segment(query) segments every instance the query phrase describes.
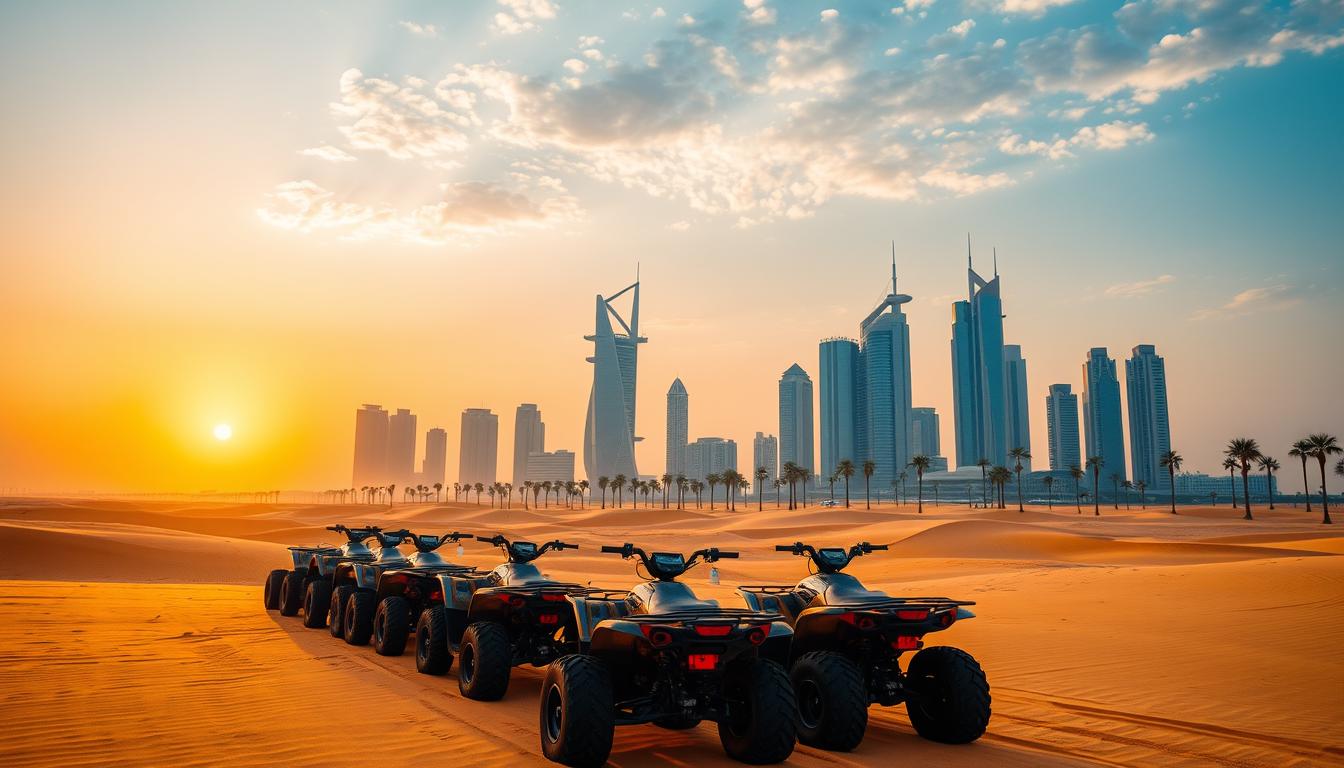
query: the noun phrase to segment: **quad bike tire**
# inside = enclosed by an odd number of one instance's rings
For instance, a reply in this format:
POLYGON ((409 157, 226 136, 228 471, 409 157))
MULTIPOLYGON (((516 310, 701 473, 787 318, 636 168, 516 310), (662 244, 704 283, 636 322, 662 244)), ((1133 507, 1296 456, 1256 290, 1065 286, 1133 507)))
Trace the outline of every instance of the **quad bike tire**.
POLYGON ((282 583, 280 595, 279 608, 281 615, 290 617, 298 615, 302 607, 305 585, 305 573, 298 571, 288 571, 285 576, 282 583))
POLYGON ((390 596, 380 601, 374 617, 373 643, 376 653, 385 656, 399 656, 403 654, 410 631, 410 603, 402 596, 390 596))
POLYGON ((304 618, 303 623, 305 627, 318 629, 326 627, 330 610, 332 586, 330 582, 322 579, 316 579, 308 582, 305 592, 304 607, 304 618))
POLYGON ((921 737, 940 743, 961 744, 973 742, 984 733, 991 715, 991 701, 988 683, 982 668, 971 655, 957 648, 946 646, 932 646, 919 651, 910 662, 906 676, 906 685, 916 694, 907 700, 907 710, 913 726, 921 737))
POLYGON ((331 636, 335 638, 342 638, 344 634, 344 608, 354 590, 353 586, 343 585, 335 588, 331 596, 328 620, 328 626, 331 636))
POLYGON ((729 756, 743 763, 759 765, 778 763, 787 759, 793 752, 797 736, 797 719, 794 692, 788 673, 777 663, 768 659, 758 658, 735 665, 725 672, 725 694, 728 699, 744 701, 742 705, 731 705, 718 727, 721 744, 729 756))
POLYGON ((842 654, 830 652, 812 652, 801 655, 789 670, 798 708, 798 740, 806 745, 833 751, 849 751, 858 746, 865 734, 868 716, 868 694, 862 672, 856 664, 842 654))
POLYGON ((354 590, 350 595, 342 611, 343 629, 343 636, 347 644, 358 646, 367 645, 372 635, 374 614, 376 610, 374 593, 366 590, 354 590))
POLYGON ((609 671, 600 660, 591 656, 576 654, 561 657, 548 666, 543 682, 540 700, 540 737, 543 755, 552 761, 576 768, 589 768, 603 765, 611 752, 614 734, 614 703, 609 671))
POLYGON ((416 667, 421 674, 439 675, 446 674, 452 666, 453 658, 448 646, 446 609, 442 606, 438 605, 421 611, 416 628, 416 667))
POLYGON ((464 633, 458 653, 458 682, 461 693, 467 698, 480 701, 495 701, 503 698, 508 688, 512 666, 512 648, 507 631, 504 626, 496 622, 483 621, 471 624, 464 633))
POLYGON ((283 587, 284 578, 290 571, 283 569, 276 569, 269 573, 264 583, 263 597, 265 610, 278 610, 280 606, 281 591, 283 587))

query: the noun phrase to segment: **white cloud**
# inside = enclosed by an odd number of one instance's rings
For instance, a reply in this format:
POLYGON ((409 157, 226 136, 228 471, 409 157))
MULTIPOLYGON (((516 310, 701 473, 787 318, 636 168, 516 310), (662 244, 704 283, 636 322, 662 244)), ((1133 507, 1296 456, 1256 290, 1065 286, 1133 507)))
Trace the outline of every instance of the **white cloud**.
POLYGON ((493 26, 496 31, 505 35, 514 35, 541 29, 538 21, 554 19, 556 15, 556 6, 547 0, 496 0, 504 9, 494 15, 493 26))
POLYGON ((1163 274, 1152 279, 1134 282, 1114 284, 1106 288, 1104 292, 1107 296, 1126 298, 1144 296, 1150 294, 1175 281, 1175 276, 1168 274, 1163 274))
POLYGON ((1151 141, 1154 136, 1145 123, 1128 123, 1121 120, 1104 124, 1080 128, 1070 137, 1066 139, 1057 137, 1051 141, 1025 140, 1018 134, 1012 134, 998 141, 998 150, 1010 155, 1040 155, 1055 159, 1073 156, 1072 149, 1117 150, 1133 144, 1151 141))
POLYGON ((1291 285, 1275 284, 1242 290, 1226 303, 1218 307, 1201 309, 1192 315, 1193 319, 1204 320, 1222 317, 1234 317, 1287 308, 1299 304, 1300 298, 1294 295, 1291 285))
POLYGON ((424 24, 411 21, 401 21, 397 23, 409 33, 416 36, 426 38, 434 38, 438 36, 438 30, 434 24, 424 24))
POLYGON ((974 20, 969 18, 949 27, 946 32, 960 38, 965 38, 969 32, 976 25, 974 20))
POLYGON ((340 78, 340 101, 331 105, 332 114, 348 122, 338 128, 354 149, 380 151, 393 158, 444 161, 468 148, 469 140, 465 131, 476 122, 471 109, 472 95, 464 92, 456 94, 457 102, 430 91, 426 83, 415 78, 406 78, 400 83, 365 76, 357 69, 348 69, 340 78))
POLYGON ((661 18, 666 16, 666 12, 663 7, 660 6, 655 8, 653 12, 651 13, 651 17, 656 18, 661 18))
POLYGON ((743 0, 743 4, 746 10, 744 16, 747 22, 754 25, 767 25, 775 23, 777 19, 777 13, 775 9, 766 6, 765 0, 743 0))
POLYGON ((298 153, 305 156, 315 157, 330 162, 352 162, 357 159, 339 148, 324 144, 320 146, 304 149, 298 153))
POLYGON ((1031 17, 1038 17, 1046 13, 1050 8, 1068 5, 1077 0, 1001 0, 996 6, 997 11, 1007 14, 1019 14, 1031 17))
POLYGON ((574 58, 570 58, 565 61, 563 66, 568 70, 576 74, 582 74, 588 69, 588 65, 584 61, 574 58))
POLYGON ((833 8, 821 11, 820 18, 823 21, 830 21, 839 17, 839 11, 833 8))

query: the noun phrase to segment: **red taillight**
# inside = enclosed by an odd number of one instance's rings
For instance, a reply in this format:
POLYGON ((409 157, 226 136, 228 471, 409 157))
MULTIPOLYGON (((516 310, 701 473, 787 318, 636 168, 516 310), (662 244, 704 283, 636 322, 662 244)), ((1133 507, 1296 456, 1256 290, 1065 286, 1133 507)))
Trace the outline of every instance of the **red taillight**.
POLYGON ((523 607, 526 603, 525 597, 517 595, 511 595, 506 598, 509 605, 515 608, 523 607))
POLYGON ((851 613, 845 613, 838 616, 841 621, 851 624, 861 630, 869 630, 876 626, 876 622, 872 615, 851 613))
POLYGON ((767 631, 762 627, 755 627, 748 632, 747 637, 748 641, 753 645, 761 645, 767 637, 767 631))
POLYGON ((443 592, 440 590, 435 590, 430 592, 428 598, 430 601, 437 602, 442 600, 443 596, 443 592))
POLYGON ((917 636, 898 636, 892 644, 893 648, 899 651, 914 650, 918 649, 922 643, 917 636))
POLYGON ((732 629, 732 625, 696 625, 694 628, 697 635, 709 637, 722 637, 728 635, 732 629))
POLYGON ((661 648, 669 645, 672 641, 672 635, 665 627, 657 626, 641 625, 641 630, 650 643, 655 648, 661 648))
POLYGON ((719 654, 690 654, 686 657, 687 665, 687 669, 695 671, 707 671, 714 670, 717 666, 719 658, 719 654))
POLYGON ((562 602, 566 599, 566 595, 559 593, 542 593, 542 599, 546 601, 557 602, 562 602))
POLYGON ((909 621, 922 621, 928 618, 929 611, 926 609, 918 610, 900 610, 896 611, 896 615, 900 620, 909 621))
POLYGON ((540 614, 538 617, 539 623, 545 625, 554 625, 558 623, 559 619, 558 614, 540 614))

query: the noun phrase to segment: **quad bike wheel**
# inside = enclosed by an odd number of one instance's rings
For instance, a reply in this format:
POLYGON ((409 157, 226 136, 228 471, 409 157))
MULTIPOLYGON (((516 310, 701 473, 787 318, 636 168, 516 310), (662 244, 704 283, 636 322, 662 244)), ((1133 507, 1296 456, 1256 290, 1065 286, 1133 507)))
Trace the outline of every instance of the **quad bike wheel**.
POLYGON ((343 585, 335 588, 331 596, 329 614, 329 631, 332 637, 342 638, 344 634, 344 607, 353 591, 353 586, 343 585))
POLYGON ((348 644, 358 646, 367 645, 372 634, 375 609, 375 595, 371 592, 364 590, 355 590, 350 595, 343 609, 343 637, 348 644))
POLYGON ((724 683, 724 697, 728 703, 726 715, 717 725, 722 746, 730 757, 748 764, 771 764, 781 762, 789 757, 795 746, 797 731, 795 698, 788 674, 777 662, 759 658, 737 664, 726 672, 724 683))
POLYGON ((326 626, 330 609, 332 588, 330 582, 324 579, 316 579, 308 582, 305 592, 304 605, 304 626, 310 628, 322 628, 326 626))
POLYGON ((280 606, 281 591, 283 587, 284 577, 290 572, 285 569, 276 569, 269 573, 264 583, 264 604, 266 610, 278 610, 280 606))
POLYGON ((296 616, 302 607, 305 584, 305 573, 298 571, 288 571, 284 577, 281 588, 279 607, 282 616, 296 616))
POLYGON ((834 652, 813 652, 802 655, 794 662, 790 674, 798 709, 798 740, 807 745, 834 751, 851 751, 862 741, 866 729, 868 712, 868 696, 862 672, 849 658, 834 652))
POLYGON ((495 622, 484 621, 471 624, 464 633, 458 653, 458 679, 460 692, 467 698, 482 701, 493 701, 501 699, 507 691, 512 667, 512 649, 508 634, 503 625, 495 622))
POLYGON ((540 699, 540 737, 543 755, 552 761, 578 768, 604 765, 610 753, 614 734, 614 702, 609 674, 604 664, 595 657, 576 654, 564 656, 549 664, 544 678, 540 699))
POLYGON ((932 646, 919 651, 910 662, 906 677, 906 684, 914 694, 907 702, 907 710, 913 726, 921 737, 941 743, 962 744, 975 741, 985 732, 991 713, 991 702, 988 683, 981 667, 971 655, 959 649, 947 646, 932 646))
POLYGON ((373 642, 375 650, 380 656, 401 656, 404 652, 410 629, 410 604, 405 598, 398 596, 390 596, 380 602, 376 611, 373 626, 373 642))
POLYGON ((454 658, 448 648, 447 635, 447 620, 445 608, 439 604, 421 612, 416 629, 416 668, 422 674, 440 675, 448 673, 454 658))

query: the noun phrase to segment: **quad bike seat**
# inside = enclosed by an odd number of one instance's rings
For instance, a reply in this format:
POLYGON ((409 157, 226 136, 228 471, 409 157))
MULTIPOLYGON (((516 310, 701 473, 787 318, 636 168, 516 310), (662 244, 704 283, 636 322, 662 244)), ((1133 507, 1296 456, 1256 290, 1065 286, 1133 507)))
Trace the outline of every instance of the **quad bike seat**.
MULTIPOLYGON (((889 603, 894 599, 885 592, 868 589, 854 577, 843 573, 827 574, 822 590, 811 599, 810 603, 817 606, 860 607, 877 603, 889 603)), ((812 591, 807 589, 804 595, 812 591)))
POLYGON ((679 582, 664 582, 659 584, 657 590, 652 590, 647 602, 645 613, 652 615, 672 613, 699 612, 716 612, 721 610, 717 600, 697 598, 689 587, 679 582))

